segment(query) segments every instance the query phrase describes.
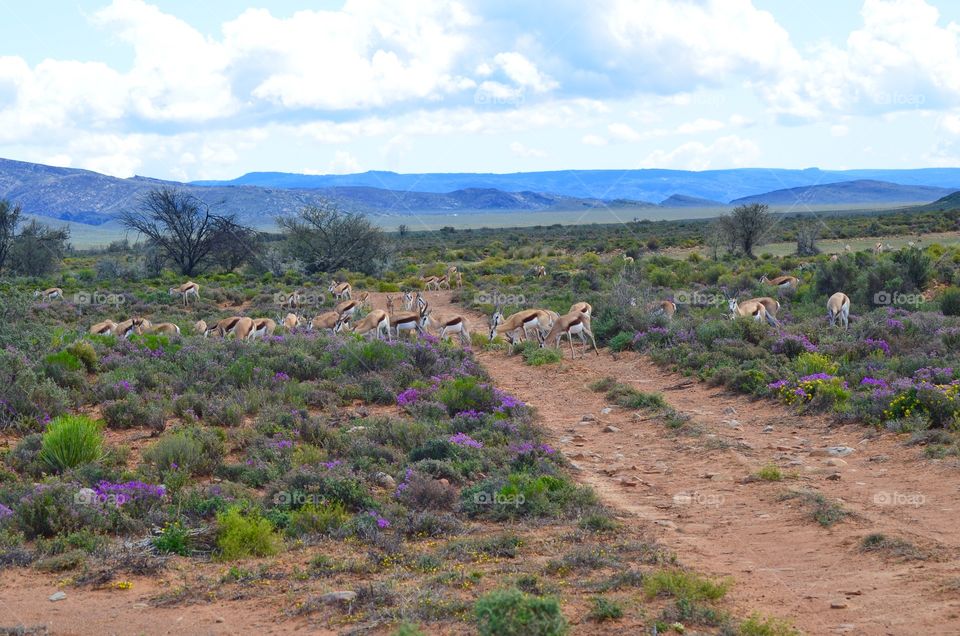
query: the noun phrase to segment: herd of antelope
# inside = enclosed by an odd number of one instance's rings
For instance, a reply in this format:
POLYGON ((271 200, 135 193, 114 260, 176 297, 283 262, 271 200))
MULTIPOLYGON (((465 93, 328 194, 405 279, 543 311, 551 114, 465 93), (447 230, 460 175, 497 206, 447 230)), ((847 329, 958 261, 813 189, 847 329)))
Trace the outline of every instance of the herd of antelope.
MULTIPOLYGON (((410 334, 422 335, 434 329, 440 339, 457 336, 465 347, 471 342, 470 320, 466 315, 454 312, 436 313, 422 293, 408 291, 399 296, 387 295, 385 309, 368 307, 370 299, 369 292, 360 293, 355 299, 350 283, 333 280, 327 290, 337 302, 334 308, 308 320, 299 313, 304 295, 300 290, 278 297, 279 309, 289 312, 276 318, 233 316, 209 324, 202 319, 194 324, 193 331, 204 336, 250 340, 274 335, 278 327, 290 331, 301 327, 309 331, 329 331, 333 333, 350 333, 389 341, 410 334)), ((489 321, 489 341, 503 335, 511 345, 535 337, 540 347, 559 347, 563 337, 567 336, 572 357, 577 357, 572 337, 578 337, 583 347, 581 358, 590 347, 599 355, 590 324, 593 308, 588 302, 577 302, 563 315, 547 309, 527 309, 505 316, 497 307, 489 321)), ((144 317, 133 317, 119 322, 106 320, 89 327, 90 334, 128 336, 135 334, 181 335, 180 327, 170 322, 152 323, 144 317)), ((727 298, 731 318, 746 317, 775 326, 779 325, 777 317, 781 304, 773 297, 758 297, 740 301, 735 298, 727 298)), ((827 300, 828 321, 845 329, 849 326, 850 298, 838 291, 827 300)), ((463 283, 462 273, 451 265, 444 276, 421 277, 422 286, 428 290, 451 289, 451 280, 460 289, 463 283)), ((185 306, 201 297, 199 285, 190 281, 169 289, 170 296, 179 296, 185 306)), ((774 287, 780 292, 796 290, 800 281, 796 276, 783 275, 774 278, 762 277, 759 282, 774 287)), ((677 312, 677 303, 663 299, 652 308, 652 314, 671 320, 677 312)), ((47 300, 64 297, 59 287, 35 292, 35 297, 47 300)))

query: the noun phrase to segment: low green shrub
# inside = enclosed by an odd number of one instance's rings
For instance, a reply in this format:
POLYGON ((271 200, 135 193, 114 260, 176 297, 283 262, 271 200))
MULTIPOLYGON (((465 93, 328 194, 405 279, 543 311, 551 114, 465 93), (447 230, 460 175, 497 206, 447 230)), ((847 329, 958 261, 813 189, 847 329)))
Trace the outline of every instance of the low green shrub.
POLYGON ((38 459, 52 470, 58 472, 87 463, 98 461, 103 456, 103 438, 100 424, 88 417, 76 415, 64 415, 56 418, 49 424, 43 436, 38 459))
POLYGON ((483 596, 475 603, 474 613, 478 631, 481 636, 559 636, 567 633, 568 625, 561 611, 559 602, 555 598, 533 596, 515 589, 493 591, 483 596))
POLYGON ((255 511, 244 512, 242 506, 236 505, 217 515, 218 533, 217 537, 218 559, 228 561, 255 556, 261 557, 276 554, 281 548, 281 539, 275 532, 272 524, 255 511))

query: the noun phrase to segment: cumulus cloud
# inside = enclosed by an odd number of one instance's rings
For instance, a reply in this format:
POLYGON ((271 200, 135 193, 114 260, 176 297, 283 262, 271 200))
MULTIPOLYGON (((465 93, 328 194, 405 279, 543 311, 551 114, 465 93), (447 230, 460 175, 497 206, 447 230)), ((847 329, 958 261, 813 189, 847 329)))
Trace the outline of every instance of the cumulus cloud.
POLYGON ((546 157, 547 153, 540 149, 529 147, 519 142, 514 141, 509 146, 512 153, 520 157, 546 157))
POLYGON ((696 142, 685 143, 670 151, 657 150, 649 154, 641 163, 642 168, 668 168, 694 170, 705 170, 720 166, 727 167, 743 167, 751 165, 760 156, 760 149, 754 141, 734 136, 725 136, 716 140, 711 144, 696 142))

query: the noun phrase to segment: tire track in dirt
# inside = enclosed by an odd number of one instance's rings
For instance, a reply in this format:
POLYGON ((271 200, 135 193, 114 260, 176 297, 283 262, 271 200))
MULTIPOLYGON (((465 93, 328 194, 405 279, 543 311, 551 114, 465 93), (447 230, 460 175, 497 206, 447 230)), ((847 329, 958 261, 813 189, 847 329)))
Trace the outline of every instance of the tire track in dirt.
MULTIPOLYGON (((865 426, 832 427, 827 418, 799 417, 769 401, 752 401, 663 370, 642 355, 602 353, 543 367, 527 367, 520 357, 489 351, 477 355, 497 385, 533 406, 558 447, 574 463, 578 480, 593 487, 607 504, 626 513, 626 523, 649 524, 660 541, 677 552, 681 562, 701 572, 735 579, 729 597, 741 616, 755 612, 789 618, 809 634, 960 634, 960 594, 951 583, 959 584, 957 514, 960 509, 960 473, 950 463, 920 459, 920 450, 904 446, 903 439, 891 434, 878 435, 865 426), (586 385, 606 375, 646 392, 662 392, 671 407, 688 416, 698 435, 671 432, 658 418, 613 406, 586 385), (852 515, 829 528, 819 526, 797 500, 780 499, 790 490, 811 490, 839 502, 852 515), (908 541, 928 554, 924 559, 904 561, 861 552, 862 537, 876 532, 908 541), (782 482, 745 481, 746 477, 770 463, 793 475, 782 482), (827 455, 826 447, 850 446, 854 452, 841 458, 827 455)), ((438 313, 457 312, 471 316, 473 331, 483 331, 487 319, 449 304, 449 292, 431 292, 426 296, 438 313)), ((373 296, 374 306, 384 306, 383 293, 373 296)))

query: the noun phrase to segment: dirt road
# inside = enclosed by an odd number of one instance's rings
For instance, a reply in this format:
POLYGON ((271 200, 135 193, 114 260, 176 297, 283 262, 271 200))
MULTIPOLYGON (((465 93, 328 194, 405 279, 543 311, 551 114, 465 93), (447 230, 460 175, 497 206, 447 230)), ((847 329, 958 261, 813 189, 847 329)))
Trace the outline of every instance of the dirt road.
MULTIPOLYGON (((478 357, 497 385, 535 407, 558 447, 575 464, 579 481, 591 485, 607 504, 624 512, 627 523, 652 524, 660 540, 675 550, 683 563, 699 571, 735 580, 730 596, 744 616, 752 612, 787 617, 809 634, 960 634, 960 564, 957 560, 960 473, 954 462, 923 460, 920 448, 905 446, 901 437, 860 426, 832 427, 826 418, 798 417, 768 401, 753 401, 665 371, 637 353, 614 356, 607 350, 572 362, 566 349, 564 363, 534 368, 502 353, 481 353, 478 357), (661 392, 672 407, 691 418, 686 433, 671 431, 661 420, 608 404, 586 385, 607 375, 644 392, 661 392), (793 490, 818 493, 850 514, 829 528, 821 526, 801 499, 782 497, 793 490), (899 546, 909 559, 889 551, 866 552, 861 549, 863 539, 874 532, 909 543, 899 546), (762 467, 777 465, 787 478, 777 482, 747 479, 762 467)), ((436 312, 463 311, 448 304, 448 292, 427 294, 436 312)), ((485 330, 486 317, 473 315, 473 331, 485 330)))

